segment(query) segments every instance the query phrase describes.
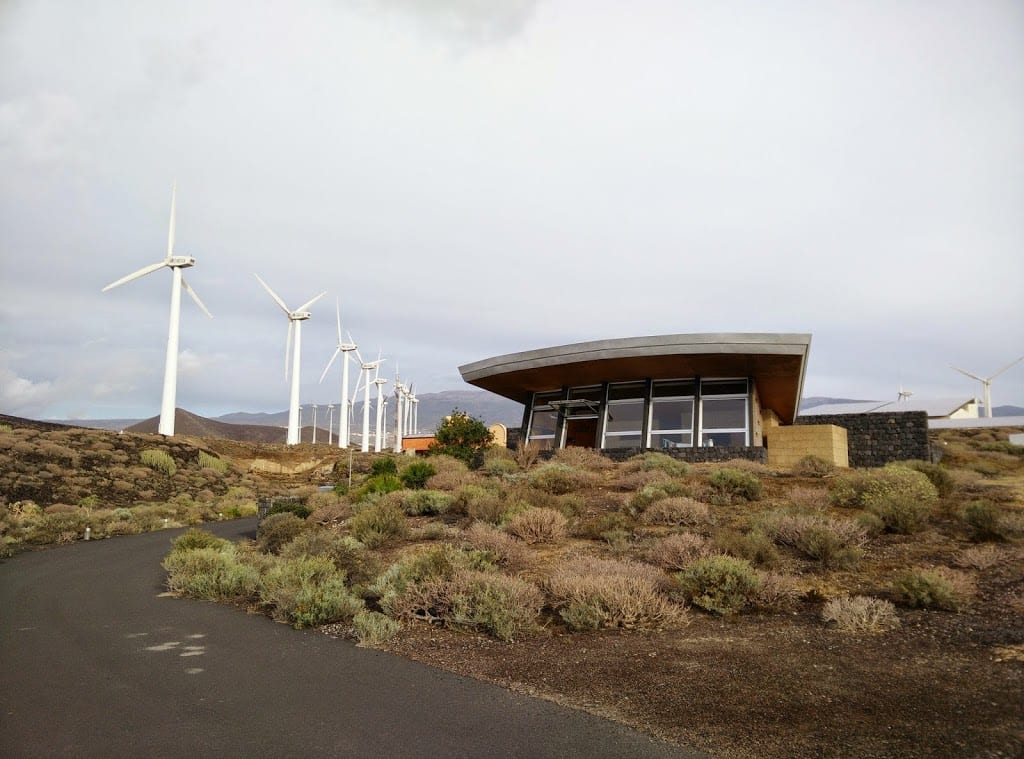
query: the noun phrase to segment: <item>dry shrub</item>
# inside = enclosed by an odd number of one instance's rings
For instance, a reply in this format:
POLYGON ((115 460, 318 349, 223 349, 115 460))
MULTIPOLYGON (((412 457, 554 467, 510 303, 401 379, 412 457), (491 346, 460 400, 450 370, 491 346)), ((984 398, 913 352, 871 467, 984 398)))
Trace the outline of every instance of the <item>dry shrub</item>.
POLYGON ((540 446, 535 442, 527 442, 521 438, 517 443, 514 453, 514 460, 523 471, 527 470, 535 464, 539 456, 540 450, 540 446))
POLYGON ((818 456, 812 455, 806 455, 797 461, 793 466, 791 470, 792 474, 797 477, 818 478, 825 477, 834 473, 837 468, 834 463, 818 456))
POLYGON ((747 501, 755 501, 760 499, 762 490, 761 483, 757 476, 748 469, 738 469, 734 467, 722 467, 712 472, 707 479, 707 484, 714 496, 711 503, 722 503, 726 504, 747 501))
POLYGON ((683 477, 689 472, 689 465, 685 462, 660 451, 648 451, 632 457, 624 463, 623 468, 627 473, 645 471, 649 472, 654 471, 660 472, 670 477, 683 477))
POLYGON ((363 610, 358 612, 353 616, 352 625, 352 632, 358 641, 356 646, 365 647, 377 647, 391 640, 401 629, 401 623, 379 612, 363 610))
MULTIPOLYGON (((618 475, 612 483, 612 486, 621 491, 632 492, 638 491, 647 486, 673 482, 673 477, 664 471, 656 469, 638 469, 631 471, 626 469, 618 475)), ((628 466, 628 461, 623 467, 628 466)))
POLYGON ((425 489, 417 490, 403 491, 399 492, 401 506, 405 513, 411 516, 436 515, 445 513, 451 506, 453 497, 447 492, 425 489))
POLYGON ((596 475, 592 472, 557 462, 549 462, 531 471, 527 477, 529 484, 540 490, 557 495, 568 493, 591 486, 596 483, 596 475))
POLYGON ((565 563, 547 578, 545 586, 552 600, 552 604, 569 627, 574 630, 592 630, 602 628, 660 628, 678 626, 686 621, 684 610, 669 600, 664 592, 667 577, 652 566, 634 561, 600 559, 589 557, 580 557, 565 563))
POLYGON ((943 567, 916 567, 901 573, 894 579, 894 588, 899 598, 909 606, 916 608, 928 608, 955 611, 962 609, 970 600, 974 592, 974 585, 969 576, 961 572, 943 567))
POLYGON ((787 494, 787 498, 790 504, 800 510, 809 511, 826 511, 830 504, 829 494, 827 490, 811 487, 796 486, 790 489, 787 494))
POLYGON ((478 519, 494 524, 500 523, 504 517, 509 505, 502 498, 500 492, 487 487, 471 484, 463 487, 456 492, 449 508, 450 512, 456 514, 464 514, 474 519, 478 519))
POLYGON ((467 474, 470 470, 464 462, 454 457, 443 454, 430 456, 430 463, 436 471, 435 476, 445 474, 467 474))
POLYGON ((758 476, 769 475, 772 471, 767 465, 760 462, 749 459, 741 458, 734 458, 724 462, 724 465, 729 468, 749 473, 758 476))
POLYGON ((593 448, 569 447, 555 450, 553 462, 564 464, 575 469, 581 469, 593 472, 606 471, 615 468, 616 463, 593 448))
POLYGON ((305 504, 308 509, 313 512, 322 507, 330 507, 346 502, 344 498, 334 490, 326 491, 320 491, 318 490, 308 495, 305 499, 305 504))
POLYGON ((265 573, 260 591, 260 601, 270 609, 274 619, 288 622, 297 628, 310 627, 335 622, 351 620, 355 614, 364 608, 363 601, 351 593, 344 583, 344 573, 338 570, 330 559, 320 556, 309 556, 304 555, 280 560, 265 573))
POLYGON ((289 542, 310 527, 304 520, 289 512, 282 513, 273 514, 261 520, 257 530, 257 544, 260 550, 266 553, 278 553, 289 542))
POLYGON ((377 548, 391 541, 405 537, 409 531, 405 513, 399 505, 390 502, 380 501, 362 509, 349 520, 348 526, 353 536, 362 543, 369 548, 377 548))
POLYGON ((242 562, 234 545, 222 540, 220 545, 213 547, 197 547, 173 551, 163 560, 163 566, 167 573, 167 587, 172 592, 207 600, 252 600, 260 587, 260 574, 257 568, 242 562))
POLYGON ((822 620, 827 623, 834 623, 837 630, 854 633, 879 633, 898 628, 900 624, 894 605, 886 600, 863 596, 833 598, 826 602, 822 611, 822 620))
POLYGON ((530 508, 517 514, 510 519, 505 526, 506 531, 529 544, 540 543, 552 543, 564 540, 567 534, 567 519, 561 512, 546 508, 530 508))
POLYGON ((346 580, 350 585, 363 585, 375 576, 379 568, 376 557, 362 544, 354 538, 329 528, 314 528, 301 533, 281 549, 280 554, 285 559, 307 556, 314 556, 326 558, 339 570, 343 572, 346 580))
POLYGON ((428 489, 435 490, 453 492, 471 484, 474 480, 473 476, 465 467, 462 471, 453 470, 451 471, 440 471, 428 479, 426 484, 428 489))
POLYGON ((986 570, 1000 563, 1007 554, 999 547, 992 544, 985 544, 966 549, 956 556, 955 563, 960 567, 979 570, 986 570))
POLYGON ((691 533, 685 532, 670 535, 655 541, 648 550, 647 557, 650 562, 667 570, 681 570, 698 559, 711 555, 712 549, 707 539, 701 536, 691 533))
POLYGON ((307 518, 308 522, 324 526, 335 524, 339 524, 352 515, 352 506, 347 502, 337 498, 334 502, 318 506, 314 510, 307 518))
POLYGON ((751 605, 759 609, 777 611, 791 608, 801 594, 797 581, 794 577, 776 572, 765 572, 759 571, 757 574, 759 582, 750 600, 751 605))
POLYGON ((760 529, 751 530, 745 533, 734 529, 725 529, 717 532, 714 536, 714 545, 719 552, 728 554, 734 557, 746 560, 759 567, 771 567, 777 565, 780 560, 780 554, 774 542, 760 529))
POLYGON ((379 575, 369 589, 369 593, 378 597, 381 610, 394 617, 409 616, 406 594, 411 588, 433 579, 449 580, 459 570, 465 569, 478 570, 493 570, 494 566, 487 554, 474 550, 462 550, 446 542, 426 547, 417 547, 406 552, 379 575))
POLYGON ((496 573, 469 569, 458 569, 449 577, 431 577, 407 587, 393 606, 398 617, 421 619, 454 627, 478 630, 505 641, 510 641, 530 635, 538 629, 537 619, 544 602, 544 596, 536 586, 524 580, 496 573))
POLYGON ((635 521, 633 517, 623 512, 614 511, 599 515, 585 520, 579 523, 573 531, 576 536, 593 540, 603 540, 608 532, 619 531, 631 532, 635 526, 635 521))
POLYGON ((775 542, 795 548, 808 558, 819 561, 825 566, 850 566, 860 558, 860 549, 867 541, 866 529, 853 521, 829 518, 821 515, 786 511, 773 511, 763 515, 759 521, 760 528, 775 542))
POLYGON ((640 518, 641 523, 651 525, 684 526, 695 527, 713 524, 714 520, 709 505, 686 497, 668 497, 654 502, 643 511, 640 518))
POLYGON ((475 522, 465 532, 465 539, 470 547, 489 555, 495 564, 509 571, 515 572, 527 567, 530 562, 530 551, 522 543, 504 532, 481 522, 475 522))

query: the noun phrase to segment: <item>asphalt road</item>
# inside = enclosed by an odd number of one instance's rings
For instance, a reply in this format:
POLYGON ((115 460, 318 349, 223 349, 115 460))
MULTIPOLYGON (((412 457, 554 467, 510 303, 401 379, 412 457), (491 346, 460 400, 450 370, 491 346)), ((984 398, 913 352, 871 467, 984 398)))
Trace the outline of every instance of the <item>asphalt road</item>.
MULTIPOLYGON (((665 757, 698 756, 595 717, 308 631, 301 631, 222 605, 163 596, 163 571, 159 564, 179 530, 70 545, 21 555, 0 564, 0 757, 314 757, 665 757)), ((255 519, 215 524, 211 530, 230 539, 254 534, 255 519)))

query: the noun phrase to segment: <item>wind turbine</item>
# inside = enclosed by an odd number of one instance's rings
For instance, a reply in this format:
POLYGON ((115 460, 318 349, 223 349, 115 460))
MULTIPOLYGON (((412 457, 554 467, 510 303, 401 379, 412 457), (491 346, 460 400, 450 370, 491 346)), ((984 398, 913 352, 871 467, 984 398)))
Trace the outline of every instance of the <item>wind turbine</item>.
POLYGON ((369 371, 378 367, 383 361, 379 354, 377 360, 370 362, 365 362, 362 358, 357 348, 355 351, 357 359, 360 363, 361 375, 352 398, 353 410, 356 395, 358 394, 359 387, 359 383, 363 383, 364 397, 361 450, 363 452, 369 452, 369 421, 370 387, 369 371))
POLYGON ((293 311, 289 309, 281 298, 256 274, 257 279, 264 288, 285 313, 289 321, 288 335, 286 344, 285 361, 285 379, 288 380, 288 363, 289 353, 292 353, 292 368, 288 431, 286 441, 288 445, 294 445, 300 443, 299 432, 299 398, 300 376, 301 332, 301 323, 312 316, 307 309, 326 294, 326 291, 319 294, 293 311), (294 331, 294 352, 291 351, 294 331))
POLYGON ((158 432, 166 436, 173 436, 175 419, 177 366, 179 339, 181 290, 184 289, 208 317, 212 316, 194 291, 183 278, 181 269, 195 265, 195 258, 191 256, 178 256, 174 252, 176 189, 176 182, 172 187, 172 198, 166 259, 162 261, 145 267, 110 284, 101 290, 105 292, 128 282, 166 267, 172 270, 172 283, 169 325, 163 391, 158 432))
POLYGON ((349 441, 350 410, 348 406, 349 366, 348 353, 358 349, 349 332, 348 334, 349 341, 345 342, 342 336, 342 332, 340 316, 340 303, 336 301, 337 328, 338 342, 335 351, 323 372, 320 379, 321 384, 337 355, 342 354, 342 377, 341 392, 342 402, 339 407, 339 421, 338 444, 339 448, 348 448, 349 441))
POLYGON ((983 378, 977 375, 951 365, 952 369, 978 381, 982 383, 985 412, 985 418, 992 418, 992 411, 990 387, 992 380, 1014 366, 1021 361, 1024 360, 1024 356, 1021 356, 987 378, 983 378))
POLYGON ((316 418, 317 404, 313 403, 312 406, 313 415, 312 418, 312 444, 316 445, 316 439, 317 425, 316 418))
POLYGON ((396 372, 394 393, 395 397, 395 409, 394 416, 395 422, 394 453, 402 453, 403 426, 404 400, 405 386, 401 383, 396 365, 396 372))
POLYGON ((387 383, 387 379, 379 376, 379 365, 380 361, 378 361, 373 382, 377 387, 376 420, 374 452, 382 452, 383 436, 383 422, 384 402, 383 386, 387 383))
POLYGON ((334 404, 328 404, 329 418, 328 430, 329 432, 329 437, 328 446, 332 445, 333 425, 333 418, 334 404))

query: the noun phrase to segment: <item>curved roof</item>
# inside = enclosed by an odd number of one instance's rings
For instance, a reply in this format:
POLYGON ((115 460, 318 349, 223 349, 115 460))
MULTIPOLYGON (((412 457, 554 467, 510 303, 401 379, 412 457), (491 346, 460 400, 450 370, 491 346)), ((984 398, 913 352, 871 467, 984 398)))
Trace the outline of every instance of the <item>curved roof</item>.
POLYGON ((459 371, 466 382, 525 404, 532 392, 574 386, 647 379, 697 377, 754 377, 763 406, 773 409, 785 423, 792 422, 798 406, 811 339, 808 334, 748 333, 707 333, 637 337, 584 342, 499 356, 460 366, 459 371))

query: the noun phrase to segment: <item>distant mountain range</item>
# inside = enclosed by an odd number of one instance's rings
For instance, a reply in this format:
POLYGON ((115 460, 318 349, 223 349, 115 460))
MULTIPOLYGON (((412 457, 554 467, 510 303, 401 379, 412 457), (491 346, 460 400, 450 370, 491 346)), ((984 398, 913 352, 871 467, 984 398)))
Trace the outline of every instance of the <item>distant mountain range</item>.
MULTIPOLYGON (((457 390, 418 395, 418 430, 429 433, 433 431, 441 420, 457 409, 482 420, 487 424, 501 423, 510 428, 517 428, 522 424, 523 405, 482 390, 457 390)), ((284 442, 289 412, 236 412, 209 419, 178 408, 176 419, 176 431, 187 435, 212 436, 256 442, 284 442)), ((156 433, 158 418, 147 419, 47 420, 57 423, 93 428, 156 433)), ((802 399, 800 408, 806 410, 826 404, 861 402, 855 399, 814 396, 802 399)), ((329 413, 325 405, 319 405, 317 411, 318 442, 322 436, 326 442, 329 413)), ((308 403, 303 410, 303 441, 312 439, 312 412, 308 403)), ((1024 408, 1007 405, 994 407, 993 416, 1024 416, 1024 408)), ((354 410, 354 429, 361 430, 362 402, 356 402, 354 410)), ((388 428, 392 428, 391 415, 394 401, 393 396, 389 398, 388 428)), ((333 426, 337 429, 336 417, 333 426)))

